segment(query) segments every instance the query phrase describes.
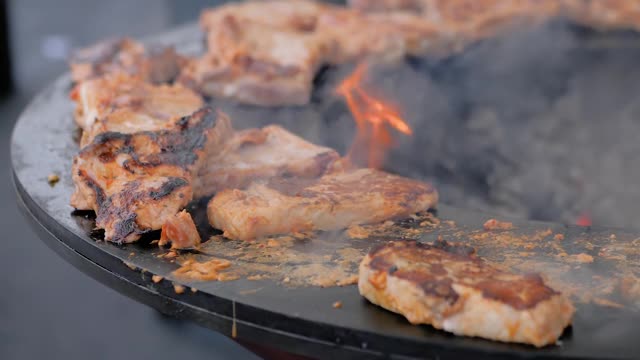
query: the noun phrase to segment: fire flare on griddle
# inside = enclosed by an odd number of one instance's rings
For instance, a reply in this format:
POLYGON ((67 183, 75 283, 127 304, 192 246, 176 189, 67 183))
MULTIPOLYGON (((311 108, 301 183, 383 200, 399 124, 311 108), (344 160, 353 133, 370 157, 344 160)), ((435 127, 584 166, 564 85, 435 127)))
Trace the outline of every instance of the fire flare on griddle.
POLYGON ((390 132, 390 127, 406 135, 412 135, 412 129, 403 119, 398 109, 391 103, 373 94, 364 87, 363 82, 369 68, 364 62, 356 67, 355 71, 341 82, 335 91, 343 97, 357 125, 357 132, 348 155, 351 161, 355 163, 359 163, 364 151, 366 155, 367 166, 373 168, 379 168, 383 165, 384 157, 386 150, 393 146, 394 142, 390 132))

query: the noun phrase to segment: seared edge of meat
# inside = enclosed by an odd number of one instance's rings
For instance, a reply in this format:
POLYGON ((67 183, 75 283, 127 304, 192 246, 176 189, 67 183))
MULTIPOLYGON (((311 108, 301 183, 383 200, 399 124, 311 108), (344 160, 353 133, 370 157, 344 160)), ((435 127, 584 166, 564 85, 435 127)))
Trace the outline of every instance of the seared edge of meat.
POLYGON ((499 341, 527 343, 539 347, 554 343, 570 323, 575 309, 568 298, 547 286, 539 275, 520 275, 494 267, 476 256, 470 248, 441 241, 430 244, 419 243, 414 241, 397 241, 374 248, 362 261, 359 268, 359 293, 373 303, 386 309, 404 315, 411 324, 426 324, 459 335, 476 336, 499 341))

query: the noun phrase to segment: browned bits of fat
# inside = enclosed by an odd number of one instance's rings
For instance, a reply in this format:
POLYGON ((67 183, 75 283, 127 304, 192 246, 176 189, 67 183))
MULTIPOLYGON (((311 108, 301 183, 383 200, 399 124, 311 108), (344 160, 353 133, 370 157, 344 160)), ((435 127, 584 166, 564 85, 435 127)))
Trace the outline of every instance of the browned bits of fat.
POLYGON ((60 179, 58 175, 54 173, 53 173, 49 175, 48 174, 47 181, 50 184, 48 185, 54 186, 60 179))
POLYGON ((564 240, 565 236, 563 234, 557 233, 559 234, 555 234, 553 238, 555 239, 553 240, 560 241, 564 240))
POLYGON ((592 263, 594 260, 593 256, 589 255, 585 253, 579 253, 581 254, 572 255, 571 257, 573 261, 580 263, 592 263))
POLYGON ((342 303, 341 301, 337 301, 332 304, 333 309, 334 308, 337 309, 342 308, 342 303))
POLYGON ((177 294, 183 294, 185 291, 185 287, 179 284, 175 284, 173 285, 174 289, 174 292, 177 294))
POLYGON ((366 230, 363 226, 357 225, 352 225, 347 229, 346 233, 350 238, 355 239, 364 239, 369 237, 370 235, 369 231, 366 230))
POLYGON ((159 275, 154 275, 152 276, 152 280, 154 283, 158 283, 163 280, 163 277, 159 275))
POLYGON ((513 224, 510 222, 503 222, 492 218, 488 220, 483 224, 483 228, 488 231, 501 230, 508 230, 513 229, 513 224))

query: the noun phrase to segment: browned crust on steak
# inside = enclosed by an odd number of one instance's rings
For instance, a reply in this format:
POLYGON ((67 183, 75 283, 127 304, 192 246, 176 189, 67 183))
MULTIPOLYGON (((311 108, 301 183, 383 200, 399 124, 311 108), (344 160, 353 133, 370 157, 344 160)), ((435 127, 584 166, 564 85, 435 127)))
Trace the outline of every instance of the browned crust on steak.
POLYGON ((370 265, 372 269, 386 272, 396 277, 410 281, 420 288, 426 293, 447 298, 452 303, 458 299, 458 294, 452 289, 453 278, 481 291, 484 296, 504 303, 516 309, 524 309, 531 308, 554 295, 560 294, 546 285, 538 274, 531 274, 520 276, 513 276, 488 264, 476 256, 473 248, 451 244, 444 241, 437 241, 432 244, 428 244, 412 241, 404 241, 381 246, 373 250, 369 254, 372 258, 370 265), (460 269, 452 274, 445 269, 445 262, 465 263, 460 269), (396 264, 399 257, 403 259, 416 267, 409 266, 410 269, 398 268, 396 264))
POLYGON ((501 341, 527 343, 539 347, 554 343, 570 323, 574 310, 570 301, 563 295, 546 285, 538 274, 520 275, 490 264, 476 256, 472 248, 440 241, 430 244, 413 241, 397 241, 374 248, 360 263, 358 287, 361 294, 373 303, 403 315, 413 324, 429 324, 435 327, 458 335, 475 336, 501 341))

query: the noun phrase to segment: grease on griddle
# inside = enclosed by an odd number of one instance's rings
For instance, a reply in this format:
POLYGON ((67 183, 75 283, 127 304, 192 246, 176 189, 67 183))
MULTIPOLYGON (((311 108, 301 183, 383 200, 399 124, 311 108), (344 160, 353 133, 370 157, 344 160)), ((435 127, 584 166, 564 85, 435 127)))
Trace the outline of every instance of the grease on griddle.
POLYGON ((513 229, 513 223, 509 222, 498 221, 498 220, 492 218, 488 220, 483 224, 483 228, 488 231, 501 230, 509 230, 513 229))
POLYGON ((176 262, 183 264, 188 260, 203 263, 209 261, 213 257, 230 261, 232 266, 224 270, 228 277, 239 277, 254 281, 273 280, 289 287, 310 286, 339 286, 357 283, 358 265, 364 255, 375 246, 393 240, 412 240, 439 238, 456 243, 461 243, 477 249, 479 255, 494 264, 525 273, 542 271, 545 279, 554 288, 560 289, 578 303, 593 303, 602 305, 609 301, 640 310, 640 239, 633 238, 631 234, 619 233, 613 238, 610 233, 582 238, 576 235, 557 237, 558 233, 567 229, 529 229, 525 227, 511 230, 491 231, 481 229, 468 229, 446 220, 438 220, 432 213, 424 212, 403 220, 390 221, 380 224, 358 226, 357 232, 366 232, 369 236, 365 240, 350 236, 348 228, 345 232, 293 234, 246 242, 232 241, 216 235, 202 245, 199 253, 179 254, 176 262), (586 255, 593 257, 593 263, 583 261, 590 259, 586 255))

